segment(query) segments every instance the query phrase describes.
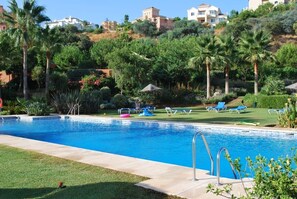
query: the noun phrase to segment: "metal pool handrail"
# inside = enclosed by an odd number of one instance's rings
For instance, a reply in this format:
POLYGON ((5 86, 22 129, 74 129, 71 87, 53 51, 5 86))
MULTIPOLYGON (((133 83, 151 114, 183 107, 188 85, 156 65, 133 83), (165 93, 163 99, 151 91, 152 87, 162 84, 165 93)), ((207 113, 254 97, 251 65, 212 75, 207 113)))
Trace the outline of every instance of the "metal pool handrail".
POLYGON ((210 151, 208 144, 204 136, 201 132, 196 132, 192 140, 192 153, 193 169, 193 179, 194 181, 199 180, 196 177, 196 140, 198 133, 201 136, 205 146, 210 159, 211 164, 211 168, 210 172, 212 176, 214 173, 214 163, 213 158, 210 151))
MULTIPOLYGON (((217 156, 217 183, 218 185, 222 184, 220 182, 220 157, 222 152, 225 151, 225 152, 230 158, 230 155, 228 151, 225 147, 223 147, 218 151, 217 156)), ((237 179, 237 178, 234 167, 232 163, 233 162, 229 162, 232 169, 233 174, 235 179, 237 179)))

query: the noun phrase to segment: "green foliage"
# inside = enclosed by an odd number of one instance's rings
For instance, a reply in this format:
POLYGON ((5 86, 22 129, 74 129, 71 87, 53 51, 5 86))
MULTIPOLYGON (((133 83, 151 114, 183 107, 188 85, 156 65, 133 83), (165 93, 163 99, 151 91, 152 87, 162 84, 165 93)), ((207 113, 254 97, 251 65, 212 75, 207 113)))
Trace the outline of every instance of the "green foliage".
POLYGON ((81 86, 81 91, 84 92, 88 92, 99 88, 100 82, 100 77, 98 77, 94 74, 90 74, 92 75, 87 75, 82 78, 80 82, 81 86))
POLYGON ((65 93, 59 92, 55 93, 52 97, 52 105, 55 109, 57 113, 62 114, 68 114, 69 110, 75 105, 79 105, 80 103, 80 95, 79 91, 76 90, 65 93))
POLYGON ((276 58, 278 62, 279 62, 282 67, 291 67, 296 69, 297 67, 297 56, 296 58, 297 50, 297 45, 293 43, 289 43, 282 45, 280 49, 276 52, 276 58))
POLYGON ((107 87, 102 87, 100 90, 101 96, 104 101, 110 101, 111 97, 111 92, 110 88, 106 86, 107 87))
POLYGON ((97 65, 101 67, 99 68, 105 68, 107 65, 106 56, 109 52, 110 54, 116 46, 115 42, 117 42, 113 39, 102 39, 100 40, 94 44, 90 50, 90 54, 92 59, 95 60, 97 65))
POLYGON ((293 28, 295 32, 296 35, 297 33, 297 23, 296 21, 293 25, 293 28))
POLYGON ((31 76, 33 78, 31 79, 37 82, 39 88, 40 88, 41 82, 42 78, 43 80, 44 74, 44 68, 40 66, 37 66, 33 68, 31 76))
POLYGON ((100 91, 96 90, 92 90, 94 91, 84 91, 84 92, 80 94, 80 103, 81 105, 80 112, 86 114, 93 114, 98 113, 101 102, 102 104, 102 99, 100 91))
POLYGON ((120 94, 116 94, 112 99, 111 101, 115 106, 117 108, 123 108, 127 106, 128 105, 128 101, 127 97, 123 96, 125 95, 120 94))
POLYGON ((63 47, 60 53, 55 54, 54 58, 53 59, 54 61, 57 65, 60 70, 65 71, 66 71, 70 69, 76 68, 86 59, 84 53, 76 46, 67 46, 63 47))
POLYGON ((270 95, 281 95, 287 92, 285 90, 285 85, 284 81, 279 79, 279 78, 271 76, 269 76, 266 80, 264 85, 261 90, 261 94, 270 95))
POLYGON ((257 107, 262 108, 283 108, 285 103, 286 103, 287 99, 290 96, 286 95, 261 95, 257 96, 257 107))
POLYGON ((108 109, 106 110, 111 109, 112 109, 116 108, 114 104, 110 103, 106 103, 104 104, 100 104, 100 109, 108 109))
POLYGON ((249 93, 245 95, 243 99, 244 103, 244 105, 248 107, 251 107, 255 104, 253 103, 257 103, 258 98, 260 95, 257 96, 249 93))
POLYGON ((292 98, 288 98, 288 102, 286 103, 285 104, 285 108, 284 113, 279 115, 278 120, 280 126, 288 128, 297 128, 297 124, 296 101, 296 97, 292 98))
POLYGON ((3 112, 3 110, 7 112, 9 114, 20 114, 24 113, 23 105, 22 107, 21 104, 17 101, 15 101, 5 100, 4 103, 2 110, 3 112))
POLYGON ((68 79, 66 74, 65 73, 57 72, 53 72, 50 76, 50 90, 56 92, 63 91, 67 89, 68 79))
MULTIPOLYGON (((292 148, 293 156, 280 157, 276 160, 272 158, 269 160, 261 155, 257 156, 254 161, 249 157, 247 157, 247 161, 250 168, 254 175, 254 184, 252 188, 248 188, 244 187, 246 191, 246 195, 244 196, 238 197, 232 194, 231 195, 232 188, 229 184, 221 188, 219 187, 215 188, 213 185, 209 184, 206 192, 211 192, 217 195, 224 196, 226 197, 226 193, 230 198, 237 199, 256 199, 261 198, 265 199, 276 198, 292 199, 297 197, 297 190, 296 186, 297 178, 297 170, 296 166, 297 162, 297 150, 292 148)), ((233 161, 229 158, 228 162, 231 162, 239 173, 243 172, 246 177, 251 175, 241 170, 241 166, 239 158, 233 161)))
POLYGON ((21 107, 23 111, 27 113, 30 116, 44 116, 49 115, 52 110, 50 106, 48 106, 44 99, 37 99, 27 100, 18 98, 17 100, 21 107))
POLYGON ((176 21, 174 24, 174 25, 173 29, 166 32, 161 35, 160 34, 160 38, 166 38, 171 40, 173 39, 177 39, 182 38, 188 36, 198 36, 204 33, 210 32, 210 30, 206 28, 200 23, 196 21, 190 21, 186 19, 181 19, 183 20, 176 21))
POLYGON ((227 103, 232 100, 236 98, 237 97, 236 93, 230 93, 228 94, 224 94, 217 96, 206 99, 208 98, 206 98, 202 100, 202 103, 207 104, 217 104, 217 103, 222 101, 227 103))
POLYGON ((143 21, 139 21, 133 24, 133 31, 137 33, 145 35, 147 37, 152 37, 156 35, 157 33, 156 23, 146 20, 143 21))

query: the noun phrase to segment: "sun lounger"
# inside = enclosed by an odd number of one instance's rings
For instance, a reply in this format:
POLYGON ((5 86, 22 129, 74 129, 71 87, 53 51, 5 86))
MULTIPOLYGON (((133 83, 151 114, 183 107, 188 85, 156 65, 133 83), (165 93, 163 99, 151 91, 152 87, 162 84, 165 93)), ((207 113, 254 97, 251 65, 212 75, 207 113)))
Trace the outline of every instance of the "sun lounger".
POLYGON ((191 109, 185 108, 174 108, 166 107, 165 109, 167 113, 167 115, 170 115, 175 114, 179 112, 180 113, 189 114, 193 111, 191 109))
POLYGON ((268 109, 268 113, 271 114, 275 113, 278 114, 284 114, 286 110, 286 108, 281 108, 283 109, 268 109))
POLYGON ((235 108, 231 108, 230 107, 229 112, 235 112, 240 113, 246 110, 247 107, 243 105, 241 105, 235 108))
POLYGON ((206 107, 206 110, 209 111, 214 110, 218 112, 222 110, 226 110, 227 109, 227 105, 226 107, 225 102, 217 102, 219 103, 215 106, 210 107, 206 107))

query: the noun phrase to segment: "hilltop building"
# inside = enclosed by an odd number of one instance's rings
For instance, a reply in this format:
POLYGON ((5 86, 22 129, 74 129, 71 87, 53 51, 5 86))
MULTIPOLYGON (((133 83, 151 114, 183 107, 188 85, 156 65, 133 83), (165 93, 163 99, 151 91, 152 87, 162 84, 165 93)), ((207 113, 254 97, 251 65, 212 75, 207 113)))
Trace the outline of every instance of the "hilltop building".
MULTIPOLYGON (((77 27, 79 31, 80 30, 81 30, 85 28, 85 26, 84 21, 81 20, 77 18, 73 17, 70 16, 60 20, 56 20, 49 22, 46 23, 46 25, 48 25, 50 29, 54 28, 55 27, 64 27, 68 25, 72 25, 77 27)), ((95 25, 93 24, 88 24, 88 26, 92 26, 90 27, 95 28, 95 25)))
POLYGON ((202 4, 198 6, 198 8, 193 7, 188 10, 187 9, 188 15, 188 20, 195 20, 201 23, 207 23, 211 25, 212 26, 214 26, 219 23, 225 21, 227 21, 227 15, 223 14, 219 8, 212 5, 206 4, 202 4))
POLYGON ((101 24, 103 28, 103 30, 109 32, 113 32, 117 30, 117 25, 118 25, 116 21, 109 21, 108 19, 105 21, 101 23, 103 24, 101 24))
POLYGON ((259 6, 269 2, 275 5, 281 4, 281 3, 285 4, 290 2, 290 0, 248 0, 249 2, 248 8, 251 10, 256 10, 259 6))
MULTIPOLYGON (((0 22, 0 31, 6 30, 7 28, 7 24, 5 23, 0 22)), ((3 14, 5 11, 2 5, 0 5, 0 19, 1 19, 3 14)))
POLYGON ((156 8, 152 7, 146 9, 144 9, 142 13, 142 16, 134 21, 135 23, 138 20, 143 20, 141 21, 148 20, 155 23, 158 30, 163 29, 171 29, 173 26, 173 19, 163 16, 162 16, 159 14, 160 10, 156 8))

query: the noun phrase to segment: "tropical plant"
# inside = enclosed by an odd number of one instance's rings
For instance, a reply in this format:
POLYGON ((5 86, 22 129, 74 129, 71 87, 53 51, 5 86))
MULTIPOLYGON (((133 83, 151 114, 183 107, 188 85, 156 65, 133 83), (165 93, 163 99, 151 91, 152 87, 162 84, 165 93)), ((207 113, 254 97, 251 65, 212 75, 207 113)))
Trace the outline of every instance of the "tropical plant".
POLYGON ((120 94, 116 94, 112 99, 111 102, 118 108, 126 107, 127 103, 128 105, 128 101, 127 97, 123 96, 125 95, 120 94))
POLYGON ((43 77, 44 71, 43 67, 39 66, 35 66, 32 71, 31 78, 32 76, 32 80, 36 81, 38 86, 38 89, 40 89, 41 81, 43 77))
POLYGON ((254 67, 254 94, 256 95, 258 94, 259 76, 258 72, 260 63, 267 59, 272 58, 272 54, 269 50, 271 38, 270 34, 264 32, 264 31, 260 30, 260 31, 249 32, 245 32, 242 36, 239 41, 239 51, 243 59, 247 61, 253 65, 254 67))
POLYGON ((82 92, 86 92, 91 91, 99 87, 100 83, 100 77, 98 77, 94 74, 90 74, 92 75, 87 75, 82 78, 80 82, 81 86, 81 90, 82 92))
POLYGON ((23 8, 19 8, 16 0, 10 0, 9 5, 10 12, 4 13, 4 21, 9 25, 8 33, 14 38, 17 45, 21 45, 23 50, 23 93, 26 100, 29 97, 28 92, 28 78, 27 74, 28 68, 27 62, 28 50, 30 43, 33 39, 36 31, 36 27, 41 23, 49 20, 48 16, 43 15, 43 11, 46 9, 42 6, 38 6, 35 0, 24 0, 23 4, 23 8))
POLYGON ((220 47, 216 41, 216 40, 214 35, 207 34, 202 36, 201 36, 197 39, 197 43, 195 51, 197 53, 195 57, 191 58, 189 62, 189 66, 192 67, 199 66, 200 70, 204 65, 206 68, 207 83, 206 90, 207 94, 206 98, 208 99, 211 95, 210 90, 211 83, 210 85, 210 77, 211 65, 214 64, 217 60, 222 58, 220 54, 220 47))
POLYGON ((230 35, 224 35, 226 36, 222 36, 218 37, 218 41, 220 45, 222 53, 222 60, 225 66, 224 65, 225 83, 225 94, 229 94, 229 76, 232 64, 233 65, 234 65, 237 51, 236 50, 237 44, 235 41, 234 37, 230 35))
MULTIPOLYGON (((251 171, 254 176, 254 183, 253 187, 249 188, 245 187, 246 195, 241 197, 235 196, 232 192, 232 188, 230 184, 222 187, 216 187, 210 183, 208 186, 207 192, 211 192, 218 195, 234 199, 256 199, 261 198, 266 199, 275 198, 290 199, 297 198, 297 190, 296 186, 297 176, 297 170, 296 166, 297 162, 297 153, 296 148, 291 150, 293 155, 288 155, 285 157, 280 157, 276 160, 272 158, 268 159, 260 155, 253 161, 249 156, 247 159, 248 165, 251 171)), ((243 176, 249 176, 252 174, 243 171, 239 159, 231 160, 230 157, 227 157, 228 161, 232 163, 237 171, 243 176)))
POLYGON ((45 95, 47 98, 48 100, 49 96, 49 90, 50 76, 50 72, 51 60, 54 53, 59 49, 60 45, 60 38, 58 34, 57 29, 49 29, 48 25, 45 29, 41 29, 41 36, 42 50, 45 51, 46 55, 46 61, 45 80, 45 95))
POLYGON ((284 114, 280 114, 278 118, 279 124, 280 126, 288 128, 296 128, 297 126, 297 117, 296 102, 296 98, 288 98, 288 101, 285 105, 285 110, 284 114))
POLYGON ((271 95, 280 95, 285 93, 285 84, 283 80, 280 80, 280 78, 272 76, 270 76, 266 79, 265 84, 262 88, 261 91, 262 94, 271 95))

